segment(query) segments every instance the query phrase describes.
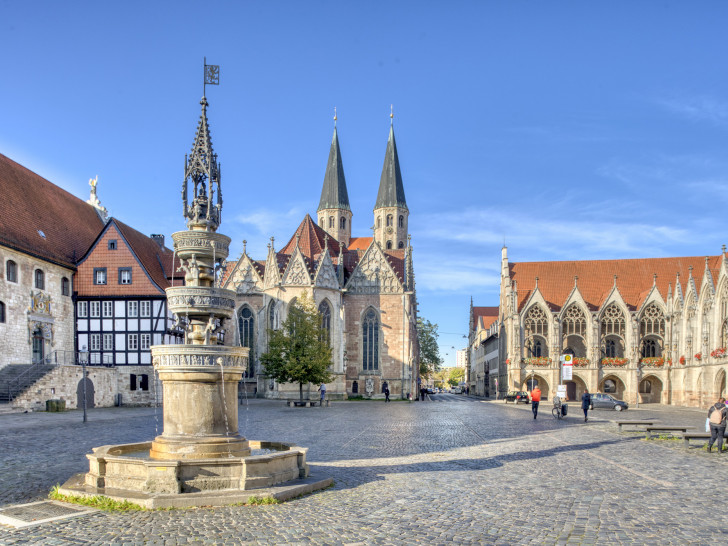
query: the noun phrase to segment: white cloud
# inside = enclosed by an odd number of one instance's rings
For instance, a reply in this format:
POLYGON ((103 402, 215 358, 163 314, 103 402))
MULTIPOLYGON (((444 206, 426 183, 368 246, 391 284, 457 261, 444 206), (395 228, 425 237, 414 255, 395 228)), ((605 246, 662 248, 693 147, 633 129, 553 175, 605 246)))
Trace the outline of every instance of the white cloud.
POLYGON ((304 217, 306 213, 300 208, 295 207, 284 211, 277 209, 259 209, 241 214, 236 215, 232 221, 236 223, 251 226, 261 234, 269 235, 275 233, 291 233, 304 217))
POLYGON ((658 104, 669 111, 693 121, 706 121, 720 126, 724 126, 728 125, 728 103, 720 101, 708 96, 693 96, 695 97, 671 98, 658 100, 658 104))

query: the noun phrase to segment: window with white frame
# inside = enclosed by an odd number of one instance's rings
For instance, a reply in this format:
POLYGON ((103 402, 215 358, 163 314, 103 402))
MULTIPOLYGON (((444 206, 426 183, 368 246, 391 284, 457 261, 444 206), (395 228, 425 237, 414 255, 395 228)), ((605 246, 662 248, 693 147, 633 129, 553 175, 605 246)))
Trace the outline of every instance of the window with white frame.
POLYGON ((127 347, 130 350, 138 350, 138 334, 128 334, 127 347))
POLYGON ((119 268, 119 284, 132 284, 132 272, 131 268, 119 268))
POLYGON ((113 302, 111 301, 104 301, 103 304, 103 317, 109 318, 108 317, 113 317, 113 302))
POLYGON ((90 350, 93 351, 99 351, 101 347, 101 335, 99 334, 91 334, 90 337, 90 350))
POLYGON ((90 316, 93 317, 100 317, 100 301, 94 301, 90 302, 90 316))
POLYGON ((129 301, 127 303, 128 317, 138 317, 138 302, 136 301, 129 301))
POLYGON ((77 311, 78 317, 83 318, 87 317, 88 315, 88 302, 86 301, 80 301, 78 302, 77 303, 77 311))
POLYGON ((151 316, 151 302, 149 301, 142 301, 140 302, 141 312, 141 316, 143 317, 147 317, 151 316))
POLYGON ((95 285, 103 285, 107 284, 107 272, 106 268, 94 268, 94 272, 93 281, 95 285))
POLYGON ((149 350, 151 342, 151 334, 145 333, 141 334, 140 335, 140 344, 141 342, 140 348, 143 350, 149 350))
POLYGON ((114 338, 113 334, 109 333, 105 333, 104 335, 103 333, 103 350, 106 351, 112 351, 114 348, 114 338))

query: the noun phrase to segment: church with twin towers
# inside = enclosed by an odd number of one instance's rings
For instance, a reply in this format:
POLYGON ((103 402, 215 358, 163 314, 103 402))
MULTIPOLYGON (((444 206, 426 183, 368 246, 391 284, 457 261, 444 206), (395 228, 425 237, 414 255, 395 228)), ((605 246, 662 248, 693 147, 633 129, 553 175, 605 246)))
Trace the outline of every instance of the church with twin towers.
MULTIPOLYGON (((298 398, 298 384, 280 384, 267 377, 260 363, 260 355, 267 350, 269 330, 279 329, 292 304, 305 293, 312 297, 321 315, 322 325, 328 332, 333 354, 332 368, 334 379, 327 387, 327 396, 333 400, 361 396, 383 397, 383 387, 386 381, 392 397, 404 398, 418 389, 419 367, 419 349, 417 337, 417 305, 411 240, 408 230, 409 215, 392 122, 390 126, 381 176, 373 209, 373 236, 352 236, 352 213, 337 130, 335 125, 315 221, 308 213, 287 242, 278 250, 272 237, 264 260, 249 256, 245 245, 239 260, 225 264, 221 286, 236 291, 236 330, 233 342, 250 348, 249 368, 243 379, 243 390, 250 396, 273 398, 298 398)), ((356 186, 370 192, 373 199, 376 182, 356 186)), ((316 398, 318 385, 308 385, 310 396, 316 398)))

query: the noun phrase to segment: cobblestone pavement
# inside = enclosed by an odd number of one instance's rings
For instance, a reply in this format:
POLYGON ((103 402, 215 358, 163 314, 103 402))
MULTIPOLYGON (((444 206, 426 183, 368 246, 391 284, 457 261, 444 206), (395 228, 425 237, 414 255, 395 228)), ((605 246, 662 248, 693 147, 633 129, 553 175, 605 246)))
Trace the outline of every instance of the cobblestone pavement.
MULTIPOLYGON (((555 421, 546 402, 537 421, 532 418, 529 407, 444 394, 426 402, 340 402, 328 408, 286 408, 281 402, 254 400, 240 409, 240 432, 249 439, 290 441, 310 448, 308 458, 313 475, 334 477, 335 487, 278 505, 115 513, 103 513, 21 529, 0 526, 0 544, 129 544, 401 544, 405 543, 564 544, 703 544, 727 540, 728 528, 714 515, 728 458, 696 448, 685 450, 680 442, 646 441, 634 434, 618 433, 613 419, 658 417, 663 422, 704 426, 705 412, 652 406, 621 413, 597 409, 585 424, 575 403, 566 421, 555 421)), ((94 446, 150 440, 161 431, 161 411, 148 408, 90 409, 88 423, 82 424, 80 412, 0 415, 0 506, 44 499, 51 486, 87 469, 86 455, 94 446)))

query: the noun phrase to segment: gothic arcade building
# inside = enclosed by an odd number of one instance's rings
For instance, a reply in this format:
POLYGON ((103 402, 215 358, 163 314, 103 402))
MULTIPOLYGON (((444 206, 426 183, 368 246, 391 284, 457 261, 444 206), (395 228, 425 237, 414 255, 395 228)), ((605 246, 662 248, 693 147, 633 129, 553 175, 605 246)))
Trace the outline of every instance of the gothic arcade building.
POLYGON ((406 203, 393 127, 391 127, 374 212, 374 237, 351 237, 352 216, 336 127, 333 135, 316 221, 307 214, 292 236, 280 250, 276 250, 272 237, 265 260, 257 260, 249 256, 245 248, 237 262, 229 262, 224 270, 223 286, 237 291, 237 326, 235 343, 250 347, 250 369, 244 382, 249 393, 272 398, 298 397, 298 385, 278 384, 266 378, 259 359, 267 349, 268 330, 278 328, 287 315, 290 305, 305 292, 312 295, 329 335, 333 351, 333 370, 335 378, 326 391, 330 398, 344 399, 350 396, 381 396, 383 383, 387 382, 392 395, 405 397, 416 389, 419 366, 416 320, 416 300, 412 254, 408 229, 409 210, 406 203))
POLYGON ((525 389, 532 377, 546 396, 553 395, 555 386, 559 384, 558 358, 562 353, 575 355, 573 381, 566 382, 568 399, 579 399, 585 387, 591 392, 606 392, 633 404, 638 401, 688 406, 705 407, 726 393, 726 372, 728 365, 728 258, 724 250, 715 256, 612 260, 510 263, 505 246, 502 251, 500 309, 501 365, 507 368, 507 384, 499 384, 499 392, 525 389))

